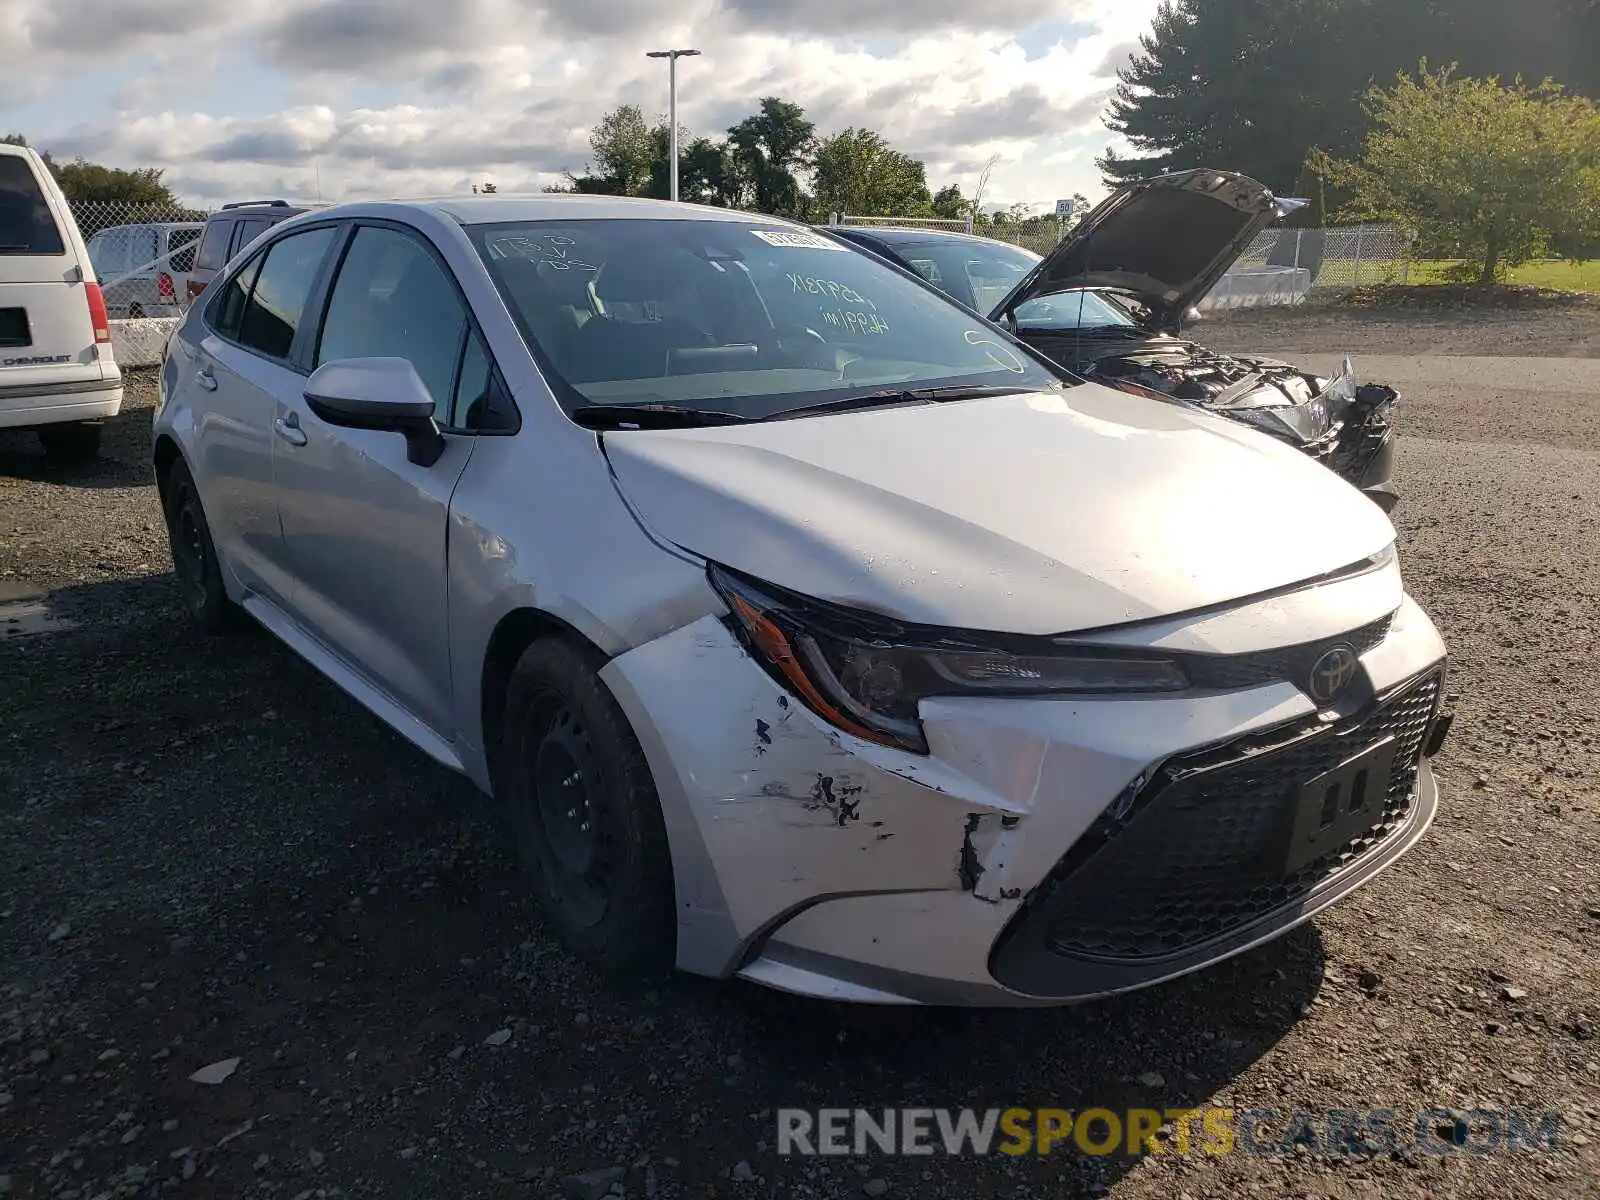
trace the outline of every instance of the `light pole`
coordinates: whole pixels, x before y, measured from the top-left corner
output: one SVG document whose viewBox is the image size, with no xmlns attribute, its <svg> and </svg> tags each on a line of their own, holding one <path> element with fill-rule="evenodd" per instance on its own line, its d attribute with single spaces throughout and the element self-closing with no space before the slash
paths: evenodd
<svg viewBox="0 0 1600 1200">
<path fill-rule="evenodd" d="M 698 56 L 701 52 L 696 49 L 676 49 L 670 50 L 647 52 L 647 57 L 668 59 L 669 66 L 669 198 L 676 202 L 679 197 L 679 176 L 678 125 L 676 113 L 676 60 L 681 57 Z"/>
</svg>

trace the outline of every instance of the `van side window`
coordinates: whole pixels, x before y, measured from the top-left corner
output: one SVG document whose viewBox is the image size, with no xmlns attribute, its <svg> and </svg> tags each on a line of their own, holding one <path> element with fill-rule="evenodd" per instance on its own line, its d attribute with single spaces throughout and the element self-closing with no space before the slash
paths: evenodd
<svg viewBox="0 0 1600 1200">
<path fill-rule="evenodd" d="M 19 155 L 0 155 L 0 253 L 44 255 L 65 254 L 65 244 L 29 160 Z"/>
<path fill-rule="evenodd" d="M 242 346 L 269 357 L 283 359 L 288 357 L 304 310 L 324 259 L 335 237 L 335 227 L 324 227 L 282 237 L 268 247 L 240 319 L 237 339 Z"/>
<path fill-rule="evenodd" d="M 167 243 L 168 263 L 165 268 L 173 272 L 186 274 L 193 270 L 196 251 L 194 245 L 201 231 L 194 229 L 175 229 L 168 233 Z"/>
</svg>

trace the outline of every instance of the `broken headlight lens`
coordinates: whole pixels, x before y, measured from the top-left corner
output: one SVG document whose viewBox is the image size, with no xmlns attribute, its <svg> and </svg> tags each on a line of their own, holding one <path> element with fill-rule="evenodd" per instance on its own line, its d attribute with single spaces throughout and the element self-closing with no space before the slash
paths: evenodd
<svg viewBox="0 0 1600 1200">
<path fill-rule="evenodd" d="M 710 582 L 730 607 L 734 625 L 748 649 L 781 684 L 834 726 L 870 741 L 924 753 L 928 752 L 917 710 L 921 699 L 934 696 L 1153 692 L 1183 690 L 1191 684 L 1174 658 L 1116 650 L 1054 645 L 1046 639 L 1006 638 L 1013 645 L 978 645 L 969 634 L 913 627 L 881 617 L 805 598 L 747 579 L 714 565 L 709 568 Z"/>
</svg>

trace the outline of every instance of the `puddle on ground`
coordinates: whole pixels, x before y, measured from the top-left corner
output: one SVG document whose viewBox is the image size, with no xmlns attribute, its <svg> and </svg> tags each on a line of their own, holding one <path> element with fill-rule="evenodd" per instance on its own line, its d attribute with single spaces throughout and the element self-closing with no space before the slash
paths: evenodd
<svg viewBox="0 0 1600 1200">
<path fill-rule="evenodd" d="M 55 611 L 52 607 L 49 596 L 17 584 L 0 581 L 0 642 L 73 629 L 78 622 Z"/>
</svg>

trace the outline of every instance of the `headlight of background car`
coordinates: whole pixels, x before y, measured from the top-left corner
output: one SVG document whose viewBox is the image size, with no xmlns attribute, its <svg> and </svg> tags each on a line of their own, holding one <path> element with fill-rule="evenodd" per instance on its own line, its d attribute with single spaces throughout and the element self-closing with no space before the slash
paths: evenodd
<svg viewBox="0 0 1600 1200">
<path fill-rule="evenodd" d="M 932 696 L 1155 692 L 1181 690 L 1191 686 L 1180 665 L 1170 657 L 1057 645 L 1044 638 L 995 638 L 992 646 L 971 635 L 923 629 L 798 596 L 711 565 L 709 581 L 730 607 L 733 625 L 747 648 L 778 682 L 831 724 L 866 740 L 923 753 L 928 749 L 917 713 L 920 700 Z"/>
</svg>

